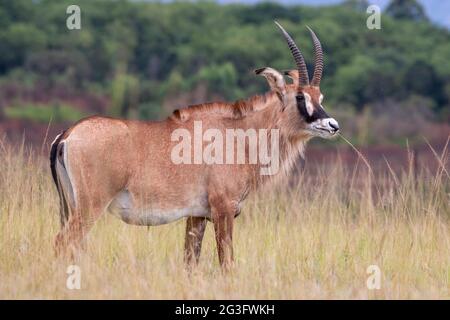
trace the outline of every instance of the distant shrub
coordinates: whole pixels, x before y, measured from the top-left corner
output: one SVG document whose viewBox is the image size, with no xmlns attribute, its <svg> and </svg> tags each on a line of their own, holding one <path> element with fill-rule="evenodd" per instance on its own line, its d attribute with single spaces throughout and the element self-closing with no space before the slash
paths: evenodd
<svg viewBox="0 0 450 320">
<path fill-rule="evenodd" d="M 76 121 L 87 115 L 69 104 L 63 104 L 57 103 L 49 105 L 45 104 L 24 104 L 19 104 L 5 107 L 3 111 L 6 118 L 13 119 L 29 120 L 43 123 L 47 123 L 51 120 L 56 122 L 67 121 Z"/>
</svg>

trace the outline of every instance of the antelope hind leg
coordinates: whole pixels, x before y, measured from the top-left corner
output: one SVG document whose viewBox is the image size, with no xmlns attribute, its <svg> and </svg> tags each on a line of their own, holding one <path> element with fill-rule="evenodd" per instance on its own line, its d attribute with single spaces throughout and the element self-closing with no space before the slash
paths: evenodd
<svg viewBox="0 0 450 320">
<path fill-rule="evenodd" d="M 190 268 L 198 263 L 201 251 L 201 247 L 204 234 L 207 222 L 206 218 L 198 217 L 188 217 L 186 223 L 185 245 L 184 254 L 184 260 L 187 267 Z"/>
<path fill-rule="evenodd" d="M 61 230 L 57 235 L 55 239 L 55 249 L 57 256 L 69 256 L 72 260 L 80 250 L 85 248 L 84 239 L 87 234 L 95 222 L 105 210 L 104 206 L 100 205 L 99 201 L 97 205 L 87 205 L 88 201 L 79 201 L 76 207 L 70 212 L 69 217 L 65 224 L 61 226 Z"/>
</svg>

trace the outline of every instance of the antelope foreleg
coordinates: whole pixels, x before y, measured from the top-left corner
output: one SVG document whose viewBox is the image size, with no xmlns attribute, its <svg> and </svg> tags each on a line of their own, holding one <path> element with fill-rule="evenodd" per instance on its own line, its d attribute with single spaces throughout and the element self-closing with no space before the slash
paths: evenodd
<svg viewBox="0 0 450 320">
<path fill-rule="evenodd" d="M 233 261 L 233 248 L 232 241 L 233 231 L 233 227 L 235 212 L 233 211 L 220 209 L 216 208 L 212 208 L 212 219 L 214 224 L 215 234 L 219 259 L 222 268 L 226 271 L 230 269 L 232 265 Z"/>
</svg>

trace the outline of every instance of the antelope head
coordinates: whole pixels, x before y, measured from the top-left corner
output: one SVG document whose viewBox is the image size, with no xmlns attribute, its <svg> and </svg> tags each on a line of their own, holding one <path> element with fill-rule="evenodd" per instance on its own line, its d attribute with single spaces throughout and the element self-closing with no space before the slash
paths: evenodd
<svg viewBox="0 0 450 320">
<path fill-rule="evenodd" d="M 283 113 L 286 114 L 283 121 L 283 126 L 288 127 L 293 135 L 300 136 L 330 138 L 336 135 L 339 130 L 338 122 L 327 114 L 322 104 L 324 97 L 320 89 L 320 85 L 323 69 L 323 51 L 319 40 L 313 31 L 308 27 L 313 41 L 314 47 L 315 68 L 312 80 L 310 81 L 306 64 L 302 54 L 292 38 L 279 23 L 275 22 L 282 32 L 296 63 L 297 69 L 283 72 L 292 80 L 292 84 L 286 84 L 283 75 L 279 72 L 271 68 L 264 68 L 256 70 L 255 72 L 266 77 L 272 90 L 276 92 L 283 105 Z"/>
</svg>

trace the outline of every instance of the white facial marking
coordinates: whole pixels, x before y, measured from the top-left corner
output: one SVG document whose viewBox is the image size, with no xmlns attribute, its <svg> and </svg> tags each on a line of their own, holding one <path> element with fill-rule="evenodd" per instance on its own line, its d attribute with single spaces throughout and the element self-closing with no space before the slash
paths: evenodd
<svg viewBox="0 0 450 320">
<path fill-rule="evenodd" d="M 319 102 L 321 105 L 324 97 L 322 93 L 319 98 Z"/>
<path fill-rule="evenodd" d="M 334 136 L 339 129 L 339 126 L 337 121 L 333 118 L 325 118 L 323 119 L 319 119 L 310 124 L 315 136 L 325 137 L 323 138 Z"/>
<path fill-rule="evenodd" d="M 329 118 L 324 120 L 328 121 L 327 122 L 327 125 L 328 127 L 334 129 L 332 130 L 337 130 L 339 127 L 338 122 L 333 118 Z"/>
<path fill-rule="evenodd" d="M 304 93 L 306 109 L 309 116 L 312 116 L 314 109 L 312 102 L 311 96 L 307 93 Z"/>
</svg>

